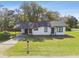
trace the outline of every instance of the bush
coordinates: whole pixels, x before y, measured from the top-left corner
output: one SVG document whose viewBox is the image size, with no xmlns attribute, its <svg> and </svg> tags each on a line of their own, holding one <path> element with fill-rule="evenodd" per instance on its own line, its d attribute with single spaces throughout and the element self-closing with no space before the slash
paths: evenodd
<svg viewBox="0 0 79 59">
<path fill-rule="evenodd" d="M 11 35 L 7 32 L 4 32 L 3 35 L 7 40 L 10 36 Z"/>
<path fill-rule="evenodd" d="M 7 32 L 2 32 L 4 33 L 0 33 L 0 41 L 5 41 L 10 39 L 10 34 Z"/>
<path fill-rule="evenodd" d="M 67 26 L 66 31 L 71 31 L 71 29 L 72 28 L 68 27 Z"/>
</svg>

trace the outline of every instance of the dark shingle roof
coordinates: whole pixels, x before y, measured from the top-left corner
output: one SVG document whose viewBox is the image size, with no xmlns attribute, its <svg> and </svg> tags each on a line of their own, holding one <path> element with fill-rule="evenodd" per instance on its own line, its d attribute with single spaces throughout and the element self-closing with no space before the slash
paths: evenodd
<svg viewBox="0 0 79 59">
<path fill-rule="evenodd" d="M 62 26 L 66 26 L 68 25 L 64 22 L 60 21 L 52 21 L 50 22 L 30 22 L 24 23 L 20 23 L 15 26 L 14 27 L 14 28 L 23 29 L 31 28 L 38 27 L 43 27 L 41 26 L 45 27 L 49 27 Z"/>
<path fill-rule="evenodd" d="M 49 22 L 33 22 L 33 27 L 37 27 L 35 26 L 40 27 L 40 26 L 49 27 L 50 26 Z"/>
<path fill-rule="evenodd" d="M 15 28 L 24 29 L 31 28 L 44 26 L 45 27 L 49 27 L 50 26 L 49 22 L 31 22 L 27 23 L 20 23 L 13 27 Z"/>
</svg>

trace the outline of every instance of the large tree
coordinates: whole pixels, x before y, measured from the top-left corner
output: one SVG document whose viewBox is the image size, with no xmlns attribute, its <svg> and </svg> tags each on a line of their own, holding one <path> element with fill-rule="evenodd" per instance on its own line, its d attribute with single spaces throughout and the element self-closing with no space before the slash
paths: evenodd
<svg viewBox="0 0 79 59">
<path fill-rule="evenodd" d="M 48 16 L 49 21 L 55 20 L 59 20 L 59 13 L 57 12 L 52 11 L 48 11 L 47 14 L 47 18 Z"/>
<path fill-rule="evenodd" d="M 2 17 L 1 22 L 1 26 L 2 30 L 7 30 L 11 28 L 12 27 L 13 17 L 14 11 L 12 10 L 8 10 L 7 8 L 3 8 L 2 12 L 1 10 L 2 14 L 1 19 Z"/>
<path fill-rule="evenodd" d="M 25 21 L 38 21 L 38 20 L 43 13 L 43 8 L 39 5 L 34 2 L 24 2 L 21 6 L 22 11 L 23 9 L 24 17 Z M 28 18 L 25 18 L 26 17 Z"/>
<path fill-rule="evenodd" d="M 78 19 L 77 21 L 76 17 L 72 16 L 67 16 L 69 17 L 65 17 L 67 21 L 66 22 L 70 28 L 76 28 L 77 27 Z"/>
<path fill-rule="evenodd" d="M 31 22 L 36 21 L 47 21 L 54 20 L 58 20 L 59 16 L 59 13 L 58 12 L 50 11 L 49 11 L 45 8 L 44 8 L 35 2 L 24 2 L 21 6 L 20 8 L 23 10 L 24 18 L 25 21 L 33 21 Z M 26 17 L 26 18 L 25 19 L 25 17 Z"/>
</svg>

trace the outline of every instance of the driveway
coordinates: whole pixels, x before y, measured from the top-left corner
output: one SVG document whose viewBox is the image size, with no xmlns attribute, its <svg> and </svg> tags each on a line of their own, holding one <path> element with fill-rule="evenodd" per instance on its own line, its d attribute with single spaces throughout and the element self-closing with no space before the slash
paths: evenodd
<svg viewBox="0 0 79 59">
<path fill-rule="evenodd" d="M 24 36 L 25 35 L 21 34 L 19 35 L 14 38 L 4 42 L 0 43 L 0 55 L 2 55 L 3 51 L 4 52 L 8 49 L 15 45 L 18 41 L 24 38 Z M 1 52 L 2 52 L 2 53 L 1 53 Z"/>
</svg>

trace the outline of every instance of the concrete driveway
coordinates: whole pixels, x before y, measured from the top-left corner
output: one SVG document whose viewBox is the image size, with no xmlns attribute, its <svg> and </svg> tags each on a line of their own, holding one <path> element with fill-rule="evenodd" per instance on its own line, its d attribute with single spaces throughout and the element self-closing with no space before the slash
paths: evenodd
<svg viewBox="0 0 79 59">
<path fill-rule="evenodd" d="M 14 38 L 4 42 L 0 43 L 0 55 L 2 55 L 3 51 L 4 52 L 8 49 L 15 45 L 17 42 L 25 37 L 23 34 L 21 34 L 19 35 Z M 1 53 L 1 52 L 2 52 L 2 53 Z"/>
</svg>

